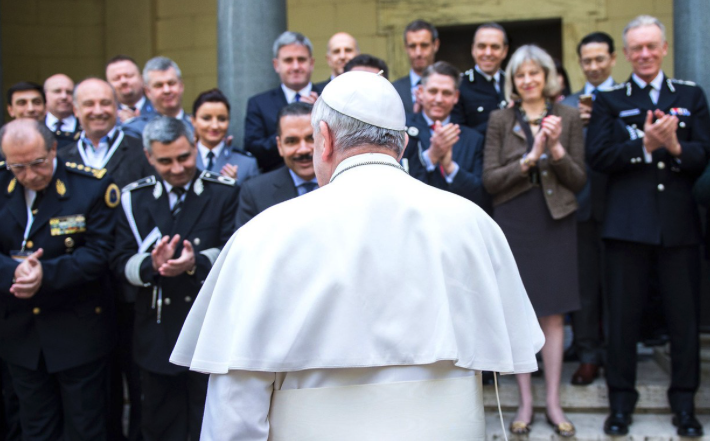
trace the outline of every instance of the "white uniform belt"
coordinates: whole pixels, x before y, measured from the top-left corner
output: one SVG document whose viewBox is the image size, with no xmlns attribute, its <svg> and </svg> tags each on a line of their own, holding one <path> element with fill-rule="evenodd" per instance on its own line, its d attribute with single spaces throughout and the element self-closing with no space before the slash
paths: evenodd
<svg viewBox="0 0 710 441">
<path fill-rule="evenodd" d="M 333 441 L 398 441 L 426 441 L 437 440 L 458 441 L 485 440 L 485 422 L 482 396 L 481 375 L 457 378 L 307 389 L 274 390 L 269 415 L 270 432 L 269 441 Z"/>
</svg>

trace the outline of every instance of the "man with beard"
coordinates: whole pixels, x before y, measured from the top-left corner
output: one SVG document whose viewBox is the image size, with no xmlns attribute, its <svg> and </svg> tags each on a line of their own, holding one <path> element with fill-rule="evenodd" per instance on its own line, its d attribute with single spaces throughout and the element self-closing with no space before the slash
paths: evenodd
<svg viewBox="0 0 710 441">
<path fill-rule="evenodd" d="M 57 141 L 57 148 L 59 149 L 76 141 L 79 137 L 82 129 L 73 113 L 73 105 L 72 98 L 74 86 L 74 82 L 67 75 L 59 73 L 51 76 L 44 82 L 44 89 L 46 97 L 46 108 L 47 112 L 45 120 L 45 124 L 54 134 Z"/>
<path fill-rule="evenodd" d="M 150 101 L 145 97 L 143 79 L 141 75 L 139 67 L 133 58 L 125 55 L 117 55 L 108 61 L 106 68 L 106 79 L 116 91 L 119 104 L 118 116 L 122 124 L 138 116 L 154 113 L 154 109 Z"/>
<path fill-rule="evenodd" d="M 182 100 L 184 89 L 180 67 L 173 61 L 166 57 L 159 56 L 153 58 L 147 62 L 143 70 L 143 77 L 145 93 L 156 112 L 144 114 L 133 119 L 123 126 L 124 133 L 141 139 L 143 130 L 148 123 L 159 114 L 175 118 L 182 121 L 192 132 L 193 128 L 189 117 L 182 108 Z"/>
<path fill-rule="evenodd" d="M 318 187 L 313 166 L 313 129 L 310 122 L 312 106 L 306 103 L 292 103 L 282 109 L 279 113 L 276 141 L 279 153 L 283 159 L 285 166 L 245 182 L 240 193 L 240 200 L 236 218 L 237 229 L 269 207 L 312 191 Z"/>
</svg>

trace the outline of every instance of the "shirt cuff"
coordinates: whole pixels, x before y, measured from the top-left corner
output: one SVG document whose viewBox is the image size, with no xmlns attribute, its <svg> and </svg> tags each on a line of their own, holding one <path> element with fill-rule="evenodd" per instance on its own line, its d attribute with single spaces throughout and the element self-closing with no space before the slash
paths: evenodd
<svg viewBox="0 0 710 441">
<path fill-rule="evenodd" d="M 653 162 L 652 154 L 647 152 L 647 151 L 643 145 L 642 146 L 643 153 L 644 155 L 644 159 L 645 163 L 649 164 Z"/>
<path fill-rule="evenodd" d="M 454 168 L 454 170 L 449 174 L 444 176 L 445 179 L 448 184 L 452 184 L 459 170 L 459 165 L 455 162 L 453 162 Z M 443 172 L 443 167 L 442 170 Z"/>
<path fill-rule="evenodd" d="M 421 157 L 422 162 L 428 173 L 434 171 L 436 167 L 432 162 L 428 154 L 427 155 L 428 150 L 428 148 L 426 151 L 422 152 Z"/>
</svg>

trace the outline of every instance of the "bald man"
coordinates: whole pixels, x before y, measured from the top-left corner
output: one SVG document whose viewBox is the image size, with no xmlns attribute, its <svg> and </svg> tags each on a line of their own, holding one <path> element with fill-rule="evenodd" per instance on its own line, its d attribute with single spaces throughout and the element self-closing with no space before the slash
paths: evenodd
<svg viewBox="0 0 710 441">
<path fill-rule="evenodd" d="M 345 64 L 360 53 L 359 47 L 355 38 L 351 35 L 345 32 L 338 32 L 331 37 L 327 46 L 326 61 L 331 70 L 331 77 L 324 82 L 316 84 L 322 88 L 328 84 L 331 80 L 344 72 Z"/>
<path fill-rule="evenodd" d="M 59 73 L 49 77 L 45 80 L 44 87 L 46 98 L 46 110 L 45 125 L 53 132 L 58 144 L 57 147 L 61 148 L 74 142 L 79 138 L 81 132 L 81 128 L 78 121 L 73 113 L 73 100 L 72 96 L 74 87 L 74 83 L 71 78 L 64 74 Z"/>
</svg>

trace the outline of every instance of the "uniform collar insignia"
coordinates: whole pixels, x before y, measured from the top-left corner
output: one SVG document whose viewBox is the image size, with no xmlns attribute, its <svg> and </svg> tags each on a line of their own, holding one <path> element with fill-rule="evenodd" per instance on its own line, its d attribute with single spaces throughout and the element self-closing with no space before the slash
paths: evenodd
<svg viewBox="0 0 710 441">
<path fill-rule="evenodd" d="M 13 178 L 10 182 L 7 188 L 7 191 L 8 195 L 12 193 L 14 190 L 16 186 L 17 181 L 16 178 L 13 177 Z"/>
<path fill-rule="evenodd" d="M 153 192 L 153 195 L 156 200 L 160 198 L 163 192 L 163 186 L 161 182 L 159 180 L 155 185 Z"/>
<path fill-rule="evenodd" d="M 194 193 L 198 196 L 200 196 L 204 190 L 204 186 L 203 182 L 201 178 L 199 178 L 195 181 L 194 185 L 194 189 L 193 187 Z"/>
<path fill-rule="evenodd" d="M 57 179 L 56 182 L 56 190 L 59 196 L 62 197 L 66 194 L 66 187 L 64 183 L 59 179 Z"/>
</svg>

